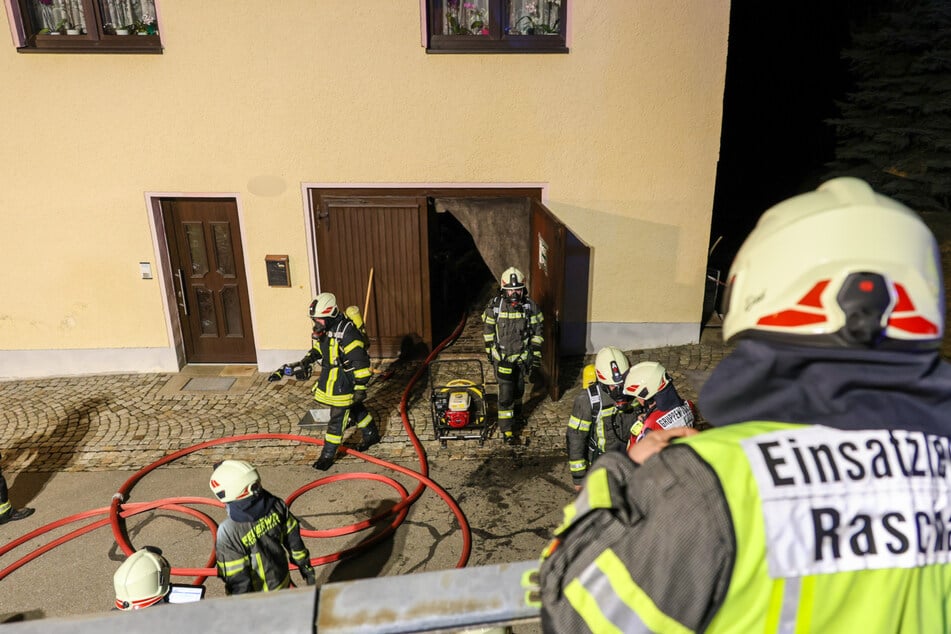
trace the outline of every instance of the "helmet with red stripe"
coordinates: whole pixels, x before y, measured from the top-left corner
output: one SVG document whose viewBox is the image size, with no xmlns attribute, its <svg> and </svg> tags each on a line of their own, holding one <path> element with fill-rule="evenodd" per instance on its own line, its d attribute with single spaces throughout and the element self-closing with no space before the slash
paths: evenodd
<svg viewBox="0 0 951 634">
<path fill-rule="evenodd" d="M 124 611 L 142 609 L 158 603 L 167 595 L 170 589 L 170 566 L 166 559 L 160 555 L 147 549 L 142 549 L 129 556 L 114 573 L 115 602 L 116 608 Z"/>
<path fill-rule="evenodd" d="M 739 337 L 759 337 L 810 345 L 858 347 L 935 348 L 940 345 L 944 327 L 944 298 L 939 249 L 933 235 L 917 214 L 894 200 L 875 193 L 866 182 L 848 177 L 829 180 L 815 191 L 796 196 L 767 209 L 739 251 L 730 270 L 724 302 L 723 337 L 727 342 Z"/>
<path fill-rule="evenodd" d="M 671 379 L 663 365 L 659 363 L 650 361 L 643 361 L 631 367 L 625 380 L 623 391 L 628 400 L 636 398 L 648 401 L 654 397 L 671 383 Z"/>
</svg>

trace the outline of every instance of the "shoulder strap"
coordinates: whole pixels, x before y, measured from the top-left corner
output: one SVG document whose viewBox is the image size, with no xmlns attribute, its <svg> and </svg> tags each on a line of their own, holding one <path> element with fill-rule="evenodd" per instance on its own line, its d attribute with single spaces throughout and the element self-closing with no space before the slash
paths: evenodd
<svg viewBox="0 0 951 634">
<path fill-rule="evenodd" d="M 587 392 L 592 412 L 592 422 L 595 422 L 600 413 L 602 406 L 602 401 L 597 381 L 587 388 Z"/>
</svg>

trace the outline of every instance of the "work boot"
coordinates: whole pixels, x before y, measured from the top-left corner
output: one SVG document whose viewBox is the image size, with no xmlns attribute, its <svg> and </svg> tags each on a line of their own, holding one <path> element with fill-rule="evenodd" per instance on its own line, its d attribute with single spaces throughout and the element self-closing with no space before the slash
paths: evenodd
<svg viewBox="0 0 951 634">
<path fill-rule="evenodd" d="M 505 445 L 513 446 L 513 445 L 517 444 L 517 439 L 512 431 L 507 431 L 503 433 L 503 441 Z"/>
<path fill-rule="evenodd" d="M 361 442 L 356 446 L 357 451 L 364 452 L 372 446 L 380 442 L 381 438 L 375 423 L 371 423 L 366 427 L 361 429 L 362 437 Z"/>
<path fill-rule="evenodd" d="M 15 521 L 23 519 L 33 514 L 35 510 L 32 508 L 25 507 L 17 510 L 12 510 L 12 509 L 0 517 L 0 525 L 4 524 L 11 521 Z"/>
<path fill-rule="evenodd" d="M 312 465 L 313 468 L 317 470 L 324 471 L 328 470 L 333 464 L 337 449 L 337 445 L 329 443 L 325 443 L 320 456 Z"/>
</svg>

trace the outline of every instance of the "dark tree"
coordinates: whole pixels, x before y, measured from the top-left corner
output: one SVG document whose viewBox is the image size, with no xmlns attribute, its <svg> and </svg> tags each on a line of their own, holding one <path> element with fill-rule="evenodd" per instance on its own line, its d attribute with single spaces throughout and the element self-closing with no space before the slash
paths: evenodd
<svg viewBox="0 0 951 634">
<path fill-rule="evenodd" d="M 836 159 L 828 165 L 832 176 L 851 175 L 867 180 L 876 190 L 891 196 L 920 211 L 951 211 L 951 3 L 946 0 L 895 0 L 854 26 L 851 45 L 842 51 L 852 73 L 853 87 L 839 105 L 841 116 L 830 121 L 836 128 Z"/>
</svg>

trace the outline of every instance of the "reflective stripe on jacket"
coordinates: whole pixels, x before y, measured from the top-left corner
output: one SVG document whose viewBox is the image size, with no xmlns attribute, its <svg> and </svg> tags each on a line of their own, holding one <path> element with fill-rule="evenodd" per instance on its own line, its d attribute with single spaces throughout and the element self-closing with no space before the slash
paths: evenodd
<svg viewBox="0 0 951 634">
<path fill-rule="evenodd" d="M 503 298 L 499 297 L 492 300 L 483 313 L 485 350 L 497 361 L 504 360 L 520 363 L 528 361 L 530 355 L 540 358 L 543 340 L 543 315 L 534 302 L 526 297 L 514 308 Z"/>
<path fill-rule="evenodd" d="M 321 372 L 313 387 L 314 400 L 325 405 L 339 407 L 349 407 L 353 402 L 353 395 L 356 390 L 365 390 L 371 376 L 370 358 L 363 340 L 352 321 L 344 317 L 338 317 L 339 321 L 313 341 L 312 355 L 319 359 Z"/>
<path fill-rule="evenodd" d="M 290 581 L 288 553 L 295 564 L 309 566 L 309 554 L 302 540 L 298 521 L 281 499 L 263 490 L 259 495 L 269 496 L 263 515 L 255 521 L 238 521 L 228 518 L 218 526 L 216 542 L 216 552 L 218 576 L 224 580 L 227 594 L 277 590 L 289 587 Z"/>
<path fill-rule="evenodd" d="M 951 438 L 901 430 L 844 431 L 827 427 L 755 421 L 709 430 L 678 442 L 638 467 L 620 453 L 606 454 L 587 478 L 581 495 L 565 509 L 565 519 L 542 557 L 541 575 L 543 628 L 547 632 L 869 632 L 886 634 L 951 631 L 951 515 Z"/>
</svg>

